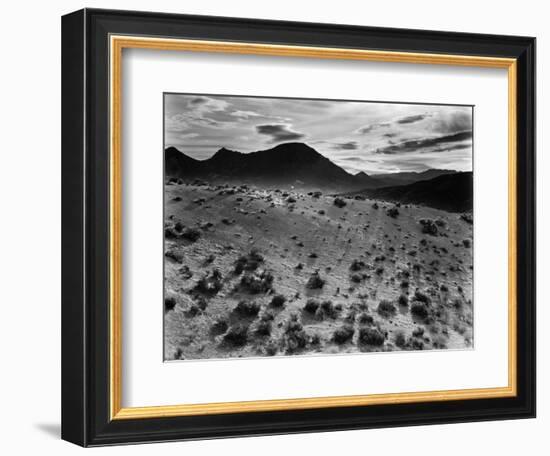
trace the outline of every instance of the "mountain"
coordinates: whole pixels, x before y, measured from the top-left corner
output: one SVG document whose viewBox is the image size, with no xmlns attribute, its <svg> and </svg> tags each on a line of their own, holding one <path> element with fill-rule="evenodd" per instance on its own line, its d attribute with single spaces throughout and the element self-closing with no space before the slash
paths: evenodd
<svg viewBox="0 0 550 456">
<path fill-rule="evenodd" d="M 200 162 L 182 153 L 174 147 L 170 147 L 165 150 L 165 174 L 168 176 L 179 176 L 181 170 L 183 170 L 190 175 L 196 174 L 200 167 Z"/>
<path fill-rule="evenodd" d="M 375 180 L 370 176 L 365 173 L 366 172 L 361 171 L 353 176 L 354 180 L 357 184 L 359 186 L 362 188 L 367 188 L 376 187 L 382 185 L 379 181 Z"/>
<path fill-rule="evenodd" d="M 443 175 L 456 173 L 458 171 L 442 169 L 429 169 L 422 172 L 404 172 L 381 174 L 373 174 L 369 176 L 378 181 L 385 186 L 392 186 L 405 185 L 420 181 L 427 180 Z"/>
<path fill-rule="evenodd" d="M 278 186 L 292 186 L 306 188 L 318 188 L 345 191 L 376 187 L 381 186 L 380 182 L 363 173 L 353 176 L 306 144 L 293 142 L 278 145 L 270 149 L 249 153 L 242 153 L 224 148 L 219 149 L 211 158 L 204 160 L 196 160 L 184 154 L 174 147 L 170 147 L 165 150 L 165 171 L 167 176 L 186 178 L 200 178 L 213 182 L 227 182 L 236 181 L 244 183 L 254 183 Z"/>
<path fill-rule="evenodd" d="M 421 181 L 406 185 L 386 187 L 374 189 L 364 189 L 360 191 L 351 193 L 349 196 L 361 195 L 370 198 L 403 203 L 406 204 L 415 204 L 428 206 L 453 212 L 460 212 L 471 211 L 473 207 L 473 172 L 454 172 L 451 174 L 444 174 L 428 180 Z"/>
</svg>

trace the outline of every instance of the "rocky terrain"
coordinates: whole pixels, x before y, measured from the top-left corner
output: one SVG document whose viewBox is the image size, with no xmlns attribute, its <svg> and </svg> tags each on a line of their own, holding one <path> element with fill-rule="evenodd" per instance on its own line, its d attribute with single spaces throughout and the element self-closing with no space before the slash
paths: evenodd
<svg viewBox="0 0 550 456">
<path fill-rule="evenodd" d="M 360 193 L 340 195 L 328 190 L 288 189 L 284 185 L 221 183 L 223 179 L 203 180 L 179 175 L 177 161 L 186 159 L 176 155 L 170 159 L 167 151 L 167 176 L 165 184 L 165 294 L 164 307 L 165 331 L 164 355 L 166 360 L 344 353 L 374 351 L 460 349 L 471 347 L 473 342 L 472 280 L 473 274 L 472 212 L 450 212 L 421 204 L 389 202 Z"/>
</svg>

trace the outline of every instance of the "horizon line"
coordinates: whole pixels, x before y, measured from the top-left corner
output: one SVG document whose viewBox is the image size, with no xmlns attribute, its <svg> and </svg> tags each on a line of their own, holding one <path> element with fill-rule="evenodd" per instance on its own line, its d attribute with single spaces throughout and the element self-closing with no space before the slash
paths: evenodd
<svg viewBox="0 0 550 456">
<path fill-rule="evenodd" d="M 358 175 L 362 173 L 370 177 L 375 176 L 392 174 L 409 173 L 420 174 L 429 170 L 446 171 L 451 171 L 455 173 L 466 172 L 473 172 L 473 169 L 467 170 L 459 170 L 447 168 L 440 168 L 428 167 L 421 171 L 391 171 L 383 172 L 367 173 L 364 171 L 358 171 L 357 173 L 353 174 L 324 155 L 315 148 L 304 142 L 290 141 L 292 142 L 284 142 L 276 145 L 269 149 L 264 149 L 256 151 L 246 152 L 242 152 L 231 149 L 224 146 L 219 147 L 210 157 L 203 159 L 194 158 L 182 151 L 176 146 L 173 145 L 164 147 L 164 151 L 171 148 L 175 149 L 180 153 L 193 160 L 200 162 L 204 162 L 209 160 L 215 156 L 220 150 L 225 149 L 225 150 L 243 155 L 271 150 L 279 146 L 287 144 L 303 144 L 314 150 L 314 151 L 328 160 L 333 164 L 352 176 Z"/>
</svg>

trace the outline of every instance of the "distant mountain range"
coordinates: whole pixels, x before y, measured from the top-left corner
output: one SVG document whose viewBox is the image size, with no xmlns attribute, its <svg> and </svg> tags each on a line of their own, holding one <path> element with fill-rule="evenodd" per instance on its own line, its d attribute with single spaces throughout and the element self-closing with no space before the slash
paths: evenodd
<svg viewBox="0 0 550 456">
<path fill-rule="evenodd" d="M 170 147 L 165 150 L 165 172 L 167 176 L 185 178 L 199 178 L 216 183 L 225 182 L 249 183 L 283 187 L 293 186 L 297 188 L 320 189 L 327 191 L 353 191 L 408 184 L 455 172 L 450 170 L 430 169 L 421 173 L 404 173 L 369 175 L 363 172 L 353 175 L 347 172 L 309 146 L 303 143 L 292 142 L 278 145 L 270 149 L 249 153 L 242 153 L 222 148 L 207 160 L 197 160 L 185 154 L 174 147 Z"/>
<path fill-rule="evenodd" d="M 452 174 L 456 173 L 456 170 L 436 169 L 429 169 L 422 172 L 402 172 L 386 174 L 371 174 L 370 177 L 384 183 L 384 186 L 394 186 L 410 184 L 415 182 L 432 179 L 441 175 Z"/>
<path fill-rule="evenodd" d="M 267 150 L 249 153 L 242 153 L 224 148 L 218 150 L 211 158 L 204 160 L 196 160 L 186 155 L 173 147 L 167 148 L 165 152 L 165 173 L 169 176 L 188 178 L 203 178 L 212 182 L 229 181 L 235 181 L 267 185 L 340 190 L 347 190 L 377 187 L 381 185 L 380 181 L 373 179 L 363 172 L 353 176 L 341 168 L 309 146 L 303 143 L 284 143 Z"/>
<path fill-rule="evenodd" d="M 411 184 L 387 187 L 375 189 L 365 189 L 347 195 L 349 196 L 361 195 L 370 198 L 409 204 L 409 203 L 429 206 L 452 212 L 464 212 L 471 211 L 473 207 L 473 172 L 454 172 L 451 174 L 446 174 L 440 175 L 432 179 L 415 182 Z"/>
</svg>

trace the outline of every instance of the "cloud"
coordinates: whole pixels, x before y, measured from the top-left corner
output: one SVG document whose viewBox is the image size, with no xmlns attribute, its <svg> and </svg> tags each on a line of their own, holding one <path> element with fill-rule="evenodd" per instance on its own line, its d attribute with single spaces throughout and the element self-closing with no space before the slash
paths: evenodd
<svg viewBox="0 0 550 456">
<path fill-rule="evenodd" d="M 441 112 L 439 116 L 434 120 L 433 129 L 436 132 L 448 134 L 455 133 L 463 131 L 472 130 L 472 112 L 470 107 L 468 110 L 464 110 L 449 112 Z"/>
<path fill-rule="evenodd" d="M 301 100 L 301 104 L 306 106 L 310 106 L 316 109 L 327 108 L 333 108 L 335 104 L 334 102 L 321 100 L 320 99 L 310 100 L 306 100 Z"/>
<path fill-rule="evenodd" d="M 229 106 L 228 102 L 219 98 L 213 98 L 201 96 L 193 98 L 188 103 L 194 107 L 192 108 L 203 112 L 206 111 L 224 111 Z"/>
<path fill-rule="evenodd" d="M 354 132 L 361 134 L 368 134 L 378 129 L 391 127 L 393 125 L 405 125 L 414 123 L 419 122 L 427 118 L 432 117 L 432 114 L 416 114 L 399 118 L 391 122 L 385 122 L 375 123 L 359 128 Z M 397 135 L 397 133 L 393 132 L 382 135 L 389 138 L 393 137 Z"/>
<path fill-rule="evenodd" d="M 177 143 L 177 147 L 184 148 L 200 149 L 201 148 L 210 148 L 215 147 L 219 149 L 221 145 L 217 144 L 213 144 L 195 143 L 191 143 L 179 142 L 181 143 Z M 222 146 L 230 149 L 234 148 L 229 144 L 226 146 Z"/>
<path fill-rule="evenodd" d="M 433 152 L 447 152 L 451 151 L 467 149 L 471 147 L 473 145 L 470 143 L 461 143 L 463 144 L 458 144 L 449 146 L 445 146 L 438 148 L 440 149 L 433 150 Z"/>
<path fill-rule="evenodd" d="M 198 97 L 190 100 L 190 104 L 197 105 L 203 104 L 207 102 L 207 98 L 203 97 Z"/>
<path fill-rule="evenodd" d="M 414 115 L 406 116 L 396 120 L 395 123 L 398 124 L 409 124 L 419 122 L 425 119 L 431 115 L 425 114 L 421 114 L 419 115 Z"/>
<path fill-rule="evenodd" d="M 346 142 L 334 143 L 332 146 L 333 149 L 338 150 L 354 150 L 358 149 L 359 145 L 358 145 L 357 141 L 350 141 Z"/>
<path fill-rule="evenodd" d="M 182 132 L 189 129 L 190 125 L 187 116 L 181 114 L 177 114 L 172 116 L 166 116 L 165 121 L 165 130 L 172 132 Z"/>
<path fill-rule="evenodd" d="M 376 123 L 366 126 L 360 128 L 356 130 L 356 133 L 362 134 L 366 134 L 370 133 L 375 130 L 381 128 L 385 128 L 390 126 L 390 123 L 384 122 L 382 123 Z"/>
<path fill-rule="evenodd" d="M 456 143 L 468 140 L 472 138 L 472 131 L 464 131 L 457 133 L 436 137 L 432 137 L 403 141 L 403 142 L 377 149 L 375 152 L 378 154 L 395 154 L 417 152 L 423 149 L 436 148 L 432 152 L 449 150 L 449 148 L 455 146 L 443 147 L 441 146 L 452 143 Z"/>
<path fill-rule="evenodd" d="M 459 133 L 472 131 L 473 108 L 469 106 L 422 105 L 391 103 L 380 103 L 229 96 L 200 94 L 166 94 L 165 99 L 165 141 L 167 145 L 182 145 L 182 151 L 193 157 L 202 159 L 210 157 L 222 146 L 245 153 L 266 149 L 282 142 L 305 141 L 339 166 L 361 170 L 369 174 L 427 167 L 471 170 L 472 152 L 472 139 L 458 140 L 451 138 L 435 140 Z M 411 122 L 416 116 L 429 116 L 421 121 Z"/>
<path fill-rule="evenodd" d="M 186 133 L 178 136 L 181 139 L 187 139 L 197 137 L 200 135 L 197 133 Z"/>
<path fill-rule="evenodd" d="M 193 127 L 222 128 L 228 128 L 232 126 L 236 119 L 229 117 L 225 111 L 230 107 L 227 101 L 204 96 L 199 96 L 188 99 L 183 99 L 183 104 L 177 107 L 180 111 L 171 116 L 167 116 L 165 120 L 165 127 L 167 132 L 187 132 Z"/>
<path fill-rule="evenodd" d="M 410 171 L 419 172 L 424 171 L 431 168 L 437 167 L 432 163 L 426 162 L 425 158 L 401 160 L 397 158 L 390 161 L 380 163 L 381 172 L 412 172 Z"/>
<path fill-rule="evenodd" d="M 230 113 L 230 115 L 239 118 L 247 119 L 251 117 L 262 117 L 262 115 L 252 111 L 244 111 L 238 110 Z"/>
<path fill-rule="evenodd" d="M 271 138 L 269 142 L 273 143 L 287 141 L 293 141 L 301 139 L 307 135 L 297 132 L 291 130 L 290 126 L 285 124 L 265 124 L 263 125 L 256 125 L 256 129 L 257 133 L 268 136 Z"/>
<path fill-rule="evenodd" d="M 358 162 L 362 162 L 366 160 L 360 157 L 354 156 L 350 156 L 352 157 L 347 157 L 339 158 L 339 160 L 352 161 Z"/>
</svg>

